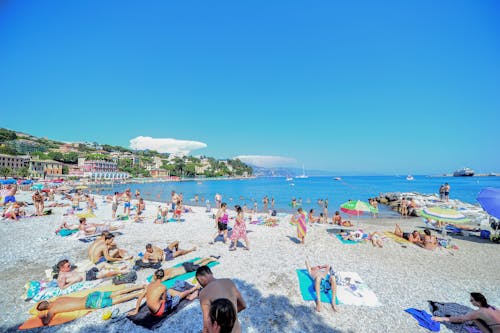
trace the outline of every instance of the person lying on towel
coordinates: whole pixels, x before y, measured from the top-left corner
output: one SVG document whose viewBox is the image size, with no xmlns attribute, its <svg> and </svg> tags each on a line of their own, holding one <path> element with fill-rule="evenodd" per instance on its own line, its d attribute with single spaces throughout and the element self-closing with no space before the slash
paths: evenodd
<svg viewBox="0 0 500 333">
<path fill-rule="evenodd" d="M 146 288 L 144 292 L 142 292 L 137 301 L 135 310 L 129 312 L 129 315 L 137 315 L 143 299 L 146 298 L 146 303 L 152 315 L 160 317 L 171 313 L 184 297 L 190 300 L 195 299 L 198 295 L 197 291 L 202 286 L 198 285 L 193 287 L 192 288 L 182 292 L 177 291 L 173 289 L 167 289 L 162 283 L 165 277 L 165 271 L 162 269 L 158 269 L 154 274 L 153 280 Z"/>
<path fill-rule="evenodd" d="M 197 260 L 193 262 L 185 262 L 179 267 L 174 267 L 168 268 L 164 270 L 164 276 L 162 277 L 162 281 L 168 280 L 180 275 L 195 271 L 200 267 L 208 264 L 211 262 L 217 261 L 218 258 L 212 257 L 208 257 L 206 258 L 202 258 Z"/>
<path fill-rule="evenodd" d="M 326 289 L 331 288 L 332 292 L 332 300 L 331 304 L 333 311 L 337 312 L 338 310 L 336 303 L 337 286 L 335 273 L 330 265 L 323 265 L 315 266 L 311 267 L 307 259 L 305 263 L 308 272 L 314 282 L 314 286 L 316 293 L 316 311 L 321 312 L 321 284 L 323 283 Z"/>
<path fill-rule="evenodd" d="M 155 263 L 163 261 L 167 261 L 172 260 L 177 257 L 183 255 L 187 254 L 196 250 L 196 246 L 188 250 L 179 249 L 179 241 L 174 241 L 168 245 L 164 250 L 160 248 L 151 244 L 146 244 L 146 251 L 142 259 L 146 263 L 151 263 L 149 262 Z"/>
<path fill-rule="evenodd" d="M 36 305 L 36 309 L 40 312 L 39 317 L 44 325 L 48 325 L 54 316 L 59 313 L 88 309 L 98 309 L 107 307 L 131 300 L 140 296 L 142 292 L 135 292 L 144 288 L 144 286 L 136 286 L 133 287 L 113 292 L 103 292 L 97 291 L 83 297 L 59 297 L 53 301 L 41 301 Z"/>
<path fill-rule="evenodd" d="M 100 242 L 96 244 L 97 245 L 92 244 L 88 251 L 90 259 L 93 263 L 98 264 L 102 262 L 110 262 L 126 260 L 133 258 L 133 256 L 129 256 L 125 250 L 118 248 L 114 242 L 114 238 L 115 236 L 111 233 L 103 233 L 104 242 Z"/>
<path fill-rule="evenodd" d="M 422 239 L 420 233 L 416 230 L 415 230 L 411 233 L 407 233 L 403 232 L 399 225 L 397 223 L 396 225 L 394 233 L 397 236 L 407 240 L 415 244 L 422 244 Z"/>
<path fill-rule="evenodd" d="M 91 281 L 104 278 L 128 273 L 128 270 L 109 270 L 103 269 L 99 270 L 97 267 L 93 267 L 86 272 L 79 272 L 73 269 L 68 259 L 65 259 L 58 262 L 57 267 L 58 273 L 57 282 L 59 289 L 64 289 L 76 283 L 83 281 Z"/>
</svg>

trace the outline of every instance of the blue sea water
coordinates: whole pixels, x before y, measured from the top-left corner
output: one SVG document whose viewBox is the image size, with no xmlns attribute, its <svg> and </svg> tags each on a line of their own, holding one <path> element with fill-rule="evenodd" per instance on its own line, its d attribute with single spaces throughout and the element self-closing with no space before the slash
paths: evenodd
<svg viewBox="0 0 500 333">
<path fill-rule="evenodd" d="M 320 211 L 317 203 L 317 199 L 329 199 L 329 216 L 349 199 L 366 201 L 370 198 L 386 192 L 416 192 L 426 194 L 438 193 L 440 185 L 447 182 L 451 185 L 450 198 L 470 203 L 477 203 L 476 198 L 480 190 L 486 187 L 500 187 L 500 177 L 438 177 L 414 176 L 414 181 L 408 181 L 405 176 L 345 176 L 340 180 L 336 180 L 332 177 L 312 177 L 288 181 L 284 178 L 258 178 L 241 180 L 237 179 L 229 180 L 213 180 L 132 184 L 116 184 L 111 189 L 109 185 L 102 189 L 101 194 L 111 194 L 115 191 L 121 192 L 130 187 L 133 192 L 137 189 L 141 192 L 141 196 L 147 200 L 161 201 L 165 202 L 170 200 L 170 194 L 172 190 L 183 194 L 185 203 L 189 205 L 197 205 L 204 206 L 207 199 L 214 205 L 214 197 L 216 193 L 220 193 L 229 206 L 246 204 L 251 209 L 256 201 L 259 209 L 262 209 L 262 200 L 265 195 L 275 199 L 275 209 L 284 212 L 291 212 L 295 210 L 290 206 L 291 198 L 302 199 L 302 207 L 306 209 L 315 208 L 318 215 Z M 387 209 L 382 209 L 381 213 L 389 214 Z M 196 194 L 199 199 L 198 203 L 193 200 Z"/>
</svg>

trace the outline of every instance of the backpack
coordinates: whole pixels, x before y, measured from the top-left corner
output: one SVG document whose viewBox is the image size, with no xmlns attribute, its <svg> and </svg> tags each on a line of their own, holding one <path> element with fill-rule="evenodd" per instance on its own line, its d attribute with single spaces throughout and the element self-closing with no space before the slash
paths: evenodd
<svg viewBox="0 0 500 333">
<path fill-rule="evenodd" d="M 113 278 L 112 282 L 116 285 L 131 283 L 134 283 L 137 279 L 137 273 L 133 270 L 125 274 L 118 275 L 114 277 Z"/>
</svg>

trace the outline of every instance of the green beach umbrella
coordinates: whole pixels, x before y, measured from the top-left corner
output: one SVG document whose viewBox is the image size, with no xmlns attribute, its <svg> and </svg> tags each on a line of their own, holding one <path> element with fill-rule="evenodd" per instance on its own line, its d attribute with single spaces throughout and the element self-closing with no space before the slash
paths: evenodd
<svg viewBox="0 0 500 333">
<path fill-rule="evenodd" d="M 421 216 L 437 221 L 443 222 L 454 223 L 465 223 L 471 221 L 459 212 L 455 210 L 447 208 L 435 207 L 427 207 L 421 210 Z"/>
<path fill-rule="evenodd" d="M 378 213 L 378 209 L 375 208 L 369 204 L 363 201 L 358 200 L 354 201 L 353 202 L 352 200 L 345 203 L 340 206 L 341 211 L 351 215 L 360 215 L 364 212 Z"/>
</svg>

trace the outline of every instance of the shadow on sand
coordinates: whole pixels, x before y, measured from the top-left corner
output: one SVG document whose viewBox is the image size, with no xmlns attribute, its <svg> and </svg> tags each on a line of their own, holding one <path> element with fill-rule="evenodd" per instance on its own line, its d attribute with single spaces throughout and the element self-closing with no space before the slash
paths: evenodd
<svg viewBox="0 0 500 333">
<path fill-rule="evenodd" d="M 266 297 L 253 285 L 238 279 L 233 279 L 247 303 L 247 308 L 239 314 L 239 319 L 243 328 L 243 332 L 250 331 L 272 333 L 290 332 L 341 333 L 351 333 L 354 331 L 341 331 L 329 326 L 315 310 L 313 304 L 296 305 L 291 303 L 287 297 L 279 295 L 270 295 Z M 181 310 L 165 321 L 161 327 L 156 330 L 160 332 L 200 332 L 202 319 L 199 306 L 196 300 L 194 306 L 190 306 Z M 53 327 L 49 327 L 32 330 L 25 332 L 68 332 L 68 331 L 89 333 L 100 332 L 148 332 L 148 330 L 135 325 L 126 318 L 113 323 L 103 321 L 76 329 L 71 329 L 70 324 Z M 199 319 L 197 327 L 178 327 L 171 321 L 182 322 L 179 317 Z M 0 332 L 17 332 L 17 326 L 12 327 L 0 326 Z M 326 307 L 323 311 L 329 311 Z"/>
<path fill-rule="evenodd" d="M 296 244 L 301 244 L 301 242 L 298 238 L 290 236 L 285 236 L 290 239 L 290 241 L 294 242 Z"/>
</svg>

